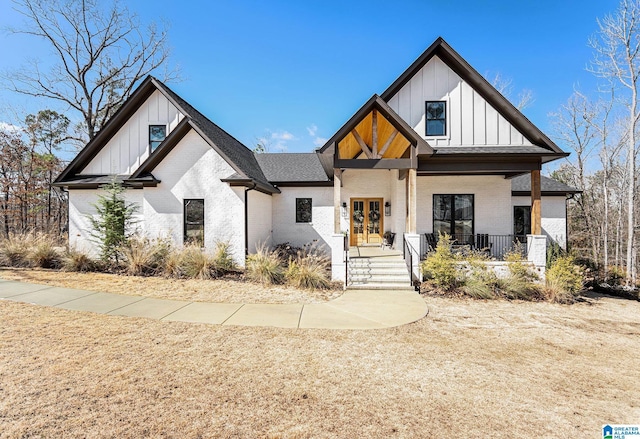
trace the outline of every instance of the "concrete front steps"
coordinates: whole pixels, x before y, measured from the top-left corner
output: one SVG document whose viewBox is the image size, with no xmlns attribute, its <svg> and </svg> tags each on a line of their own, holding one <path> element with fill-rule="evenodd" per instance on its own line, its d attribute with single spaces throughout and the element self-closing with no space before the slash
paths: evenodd
<svg viewBox="0 0 640 439">
<path fill-rule="evenodd" d="M 352 257 L 349 259 L 348 274 L 349 281 L 346 289 L 352 290 L 361 289 L 413 290 L 409 273 L 405 262 L 401 255 L 391 255 L 382 257 Z"/>
</svg>

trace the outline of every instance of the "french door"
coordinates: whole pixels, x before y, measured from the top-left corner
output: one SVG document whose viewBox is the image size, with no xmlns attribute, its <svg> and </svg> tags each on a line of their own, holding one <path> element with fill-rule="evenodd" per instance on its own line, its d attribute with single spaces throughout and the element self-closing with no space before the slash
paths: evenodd
<svg viewBox="0 0 640 439">
<path fill-rule="evenodd" d="M 383 202 L 383 198 L 353 198 L 350 202 L 351 207 L 350 230 L 350 246 L 382 244 L 384 230 L 383 225 L 383 217 L 384 215 L 382 210 Z"/>
</svg>

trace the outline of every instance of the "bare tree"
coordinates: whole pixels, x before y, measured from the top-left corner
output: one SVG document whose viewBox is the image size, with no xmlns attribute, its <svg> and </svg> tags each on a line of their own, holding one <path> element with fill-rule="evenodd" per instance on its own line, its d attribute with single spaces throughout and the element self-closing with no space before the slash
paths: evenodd
<svg viewBox="0 0 640 439">
<path fill-rule="evenodd" d="M 627 226 L 626 277 L 627 285 L 635 281 L 634 255 L 635 251 L 635 225 L 636 159 L 637 150 L 636 131 L 640 117 L 640 110 L 638 104 L 640 85 L 640 2 L 636 0 L 622 0 L 616 13 L 605 16 L 602 20 L 598 20 L 599 33 L 590 40 L 590 46 L 594 49 L 595 55 L 591 69 L 596 75 L 614 81 L 624 91 L 617 96 L 623 99 L 628 111 L 628 122 L 626 139 L 627 147 L 627 176 L 629 180 L 627 191 Z"/>
<path fill-rule="evenodd" d="M 586 170 L 586 165 L 596 148 L 598 140 L 594 124 L 597 114 L 597 110 L 584 94 L 575 90 L 573 94 L 557 113 L 553 114 L 554 131 L 561 143 L 571 148 L 575 153 L 575 162 L 567 160 L 567 165 L 570 169 L 567 175 L 571 175 L 575 186 L 586 189 L 588 185 Z M 592 191 L 585 191 L 576 197 L 590 242 L 592 259 L 598 262 L 598 248 L 599 238 L 595 231 L 595 220 L 593 213 L 595 202 Z"/>
<path fill-rule="evenodd" d="M 499 73 L 497 73 L 491 78 L 487 78 L 492 85 L 504 96 L 511 101 L 518 110 L 522 110 L 530 105 L 534 102 L 534 98 L 532 90 L 528 89 L 524 89 L 518 93 L 514 100 L 512 97 L 513 93 L 513 82 L 511 78 L 506 77 Z"/>
<path fill-rule="evenodd" d="M 77 141 L 91 140 L 100 129 L 132 92 L 139 81 L 164 64 L 169 56 L 166 31 L 153 24 L 145 28 L 140 25 L 137 16 L 116 0 L 111 3 L 94 0 L 15 0 L 16 9 L 26 18 L 25 26 L 11 31 L 41 38 L 51 47 L 56 63 L 46 72 L 42 72 L 39 63 L 34 61 L 31 66 L 10 74 L 4 78 L 12 90 L 26 95 L 48 98 L 65 104 L 81 115 L 81 129 Z M 175 79 L 177 72 L 165 70 L 163 80 Z"/>
</svg>

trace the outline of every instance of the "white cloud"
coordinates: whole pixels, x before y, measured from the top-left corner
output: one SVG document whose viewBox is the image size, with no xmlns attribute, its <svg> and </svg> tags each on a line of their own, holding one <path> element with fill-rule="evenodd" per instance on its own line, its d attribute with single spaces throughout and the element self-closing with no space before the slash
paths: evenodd
<svg viewBox="0 0 640 439">
<path fill-rule="evenodd" d="M 287 131 L 280 131 L 276 132 L 272 132 L 271 137 L 273 140 L 280 141 L 285 141 L 294 140 L 296 139 L 294 135 Z"/>
<path fill-rule="evenodd" d="M 311 124 L 308 128 L 307 126 L 306 128 L 308 132 L 309 136 L 314 137 L 316 136 L 318 128 L 315 124 Z"/>
<path fill-rule="evenodd" d="M 9 123 L 4 122 L 0 122 L 0 131 L 13 132 L 23 131 L 22 127 Z"/>
<path fill-rule="evenodd" d="M 320 147 L 324 145 L 327 141 L 329 139 L 321 137 L 316 137 L 314 140 L 314 144 L 316 147 Z"/>
</svg>

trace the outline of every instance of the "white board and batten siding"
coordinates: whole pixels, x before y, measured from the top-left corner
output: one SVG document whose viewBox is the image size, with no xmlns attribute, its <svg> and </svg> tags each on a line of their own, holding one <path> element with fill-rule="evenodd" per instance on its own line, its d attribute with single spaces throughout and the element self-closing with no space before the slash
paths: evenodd
<svg viewBox="0 0 640 439">
<path fill-rule="evenodd" d="M 165 125 L 167 136 L 177 126 L 184 116 L 160 91 L 156 90 L 151 95 L 107 143 L 102 149 L 85 168 L 81 173 L 87 175 L 97 175 L 110 174 L 131 175 L 149 155 L 149 125 Z"/>
<path fill-rule="evenodd" d="M 459 146 L 485 146 L 532 145 L 522 134 L 507 121 L 504 117 L 467 83 L 463 80 L 438 57 L 434 57 L 408 81 L 388 102 L 389 106 L 434 147 Z M 425 137 L 425 101 L 446 101 L 447 136 Z"/>
</svg>

